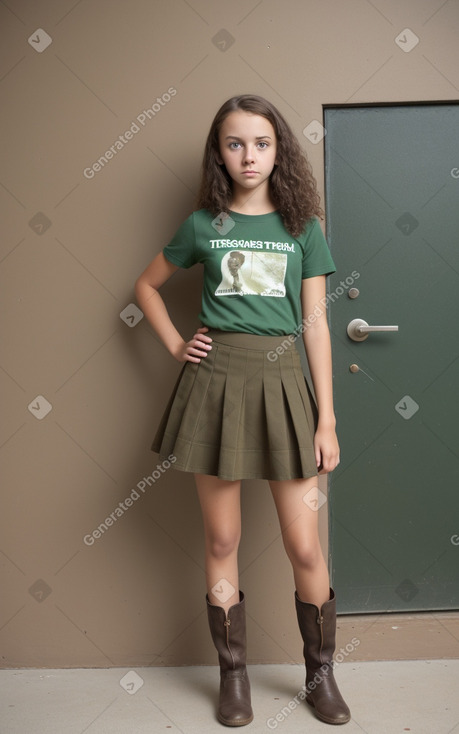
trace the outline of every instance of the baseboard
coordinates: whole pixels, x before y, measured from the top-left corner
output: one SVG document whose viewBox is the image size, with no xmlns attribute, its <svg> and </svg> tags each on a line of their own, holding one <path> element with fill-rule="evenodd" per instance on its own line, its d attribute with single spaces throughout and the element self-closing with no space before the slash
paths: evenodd
<svg viewBox="0 0 459 734">
<path fill-rule="evenodd" d="M 337 638 L 336 653 L 339 657 L 338 662 L 385 660 L 402 660 L 459 658 L 459 612 L 426 612 L 413 614 L 406 613 L 398 614 L 344 615 L 337 617 Z"/>
</svg>

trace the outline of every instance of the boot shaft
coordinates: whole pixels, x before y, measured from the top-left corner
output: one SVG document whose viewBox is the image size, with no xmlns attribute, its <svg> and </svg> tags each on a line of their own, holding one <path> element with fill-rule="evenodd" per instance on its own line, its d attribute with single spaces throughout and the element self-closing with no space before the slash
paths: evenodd
<svg viewBox="0 0 459 734">
<path fill-rule="evenodd" d="M 304 643 L 304 656 L 310 668 L 318 668 L 323 664 L 331 661 L 335 650 L 336 638 L 336 602 L 334 592 L 330 588 L 330 599 L 322 605 L 321 610 L 315 605 L 301 601 L 295 591 L 295 603 L 299 627 Z"/>
<path fill-rule="evenodd" d="M 245 604 L 244 594 L 240 591 L 240 601 L 229 609 L 227 615 L 223 608 L 210 603 L 206 596 L 209 625 L 213 641 L 218 653 L 220 667 L 222 672 L 237 670 L 246 665 L 246 637 Z"/>
</svg>

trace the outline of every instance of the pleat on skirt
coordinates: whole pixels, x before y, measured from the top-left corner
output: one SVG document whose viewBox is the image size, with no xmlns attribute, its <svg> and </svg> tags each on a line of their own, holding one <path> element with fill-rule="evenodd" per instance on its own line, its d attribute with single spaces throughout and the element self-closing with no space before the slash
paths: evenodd
<svg viewBox="0 0 459 734">
<path fill-rule="evenodd" d="M 213 475 L 225 480 L 252 479 L 282 480 L 311 477 L 318 474 L 312 445 L 318 417 L 316 405 L 302 370 L 299 354 L 292 339 L 287 336 L 261 336 L 244 333 L 211 330 L 205 333 L 212 338 L 212 348 L 200 363 L 185 362 L 180 373 L 150 448 L 164 458 L 174 456 L 173 468 L 189 472 Z"/>
</svg>

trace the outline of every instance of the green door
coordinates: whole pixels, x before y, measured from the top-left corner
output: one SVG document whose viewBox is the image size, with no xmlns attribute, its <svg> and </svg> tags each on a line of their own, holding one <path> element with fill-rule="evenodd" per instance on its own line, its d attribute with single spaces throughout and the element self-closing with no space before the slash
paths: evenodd
<svg viewBox="0 0 459 734">
<path fill-rule="evenodd" d="M 330 569 L 341 613 L 458 609 L 459 605 L 459 332 L 458 320 L 459 268 L 459 104 L 432 104 L 326 108 L 325 113 L 326 204 L 327 236 L 338 271 L 330 279 L 328 299 L 334 363 L 334 390 L 342 462 L 330 477 Z M 372 326 L 398 326 L 398 330 L 370 332 L 359 342 L 348 336 L 348 324 L 358 318 Z"/>
</svg>

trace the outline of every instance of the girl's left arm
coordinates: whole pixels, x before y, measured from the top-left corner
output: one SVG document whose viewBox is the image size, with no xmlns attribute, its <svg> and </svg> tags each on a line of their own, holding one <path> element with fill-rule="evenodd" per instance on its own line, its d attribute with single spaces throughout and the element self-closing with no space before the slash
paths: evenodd
<svg viewBox="0 0 459 734">
<path fill-rule="evenodd" d="M 304 325 L 303 338 L 316 398 L 319 416 L 317 428 L 314 439 L 314 447 L 317 466 L 321 466 L 319 474 L 324 474 L 333 471 L 339 462 L 339 447 L 335 429 L 336 423 L 333 406 L 331 344 L 326 312 L 326 275 L 303 279 L 301 294 L 303 325 Z"/>
</svg>

